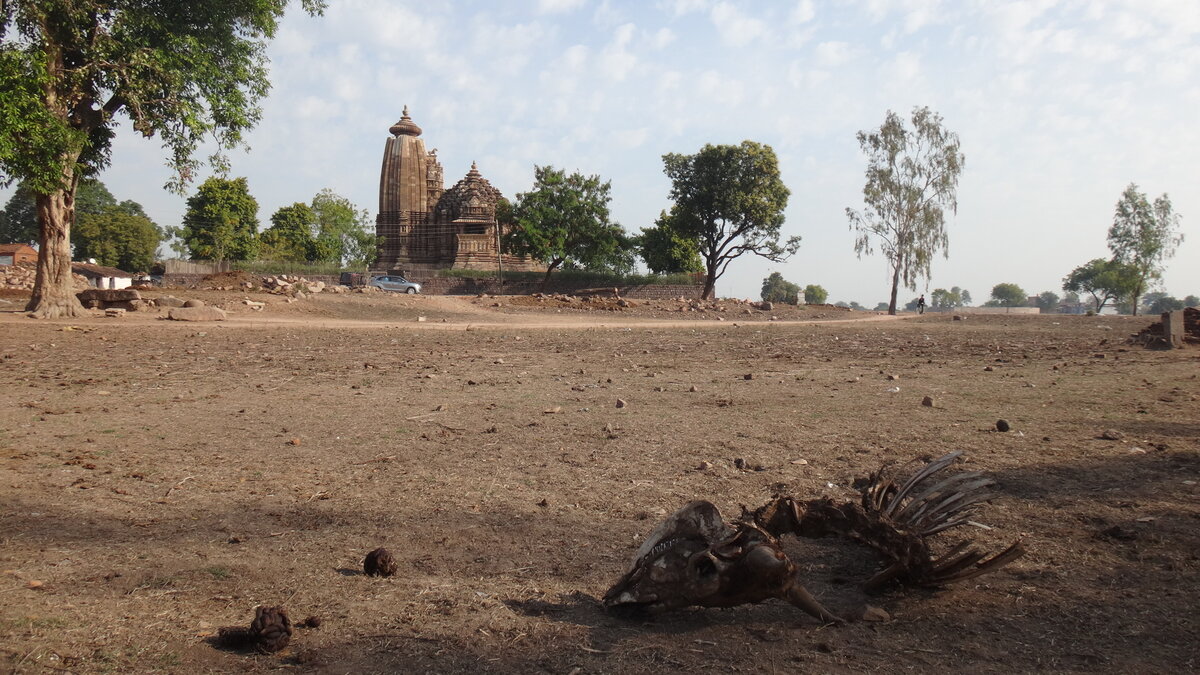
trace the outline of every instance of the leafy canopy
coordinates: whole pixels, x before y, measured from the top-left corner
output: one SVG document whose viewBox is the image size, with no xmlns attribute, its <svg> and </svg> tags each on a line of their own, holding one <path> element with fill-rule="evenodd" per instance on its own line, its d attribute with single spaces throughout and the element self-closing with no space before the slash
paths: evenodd
<svg viewBox="0 0 1200 675">
<path fill-rule="evenodd" d="M 697 241 L 689 238 L 674 229 L 672 225 L 673 221 L 666 211 L 662 211 L 652 227 L 643 229 L 637 243 L 640 254 L 650 271 L 656 274 L 700 273 L 704 271 L 704 265 L 700 257 Z"/>
<path fill-rule="evenodd" d="M 547 265 L 547 280 L 553 270 L 562 267 L 600 271 L 624 272 L 632 268 L 632 242 L 620 225 L 609 221 L 610 181 L 601 181 L 598 175 L 585 176 L 578 172 L 568 174 L 551 166 L 535 167 L 535 182 L 531 191 L 518 194 L 512 212 L 514 225 L 505 238 L 505 249 L 521 255 L 527 255 Z"/>
<path fill-rule="evenodd" d="M 1019 306 L 1024 305 L 1028 298 L 1026 293 L 1019 285 L 1012 283 L 1001 283 L 993 287 L 991 294 L 992 300 L 999 304 L 1009 307 Z"/>
<path fill-rule="evenodd" d="M 763 280 L 761 292 L 761 300 L 768 302 L 774 302 L 792 304 L 799 304 L 800 287 L 796 284 L 786 281 L 779 272 L 773 272 Z"/>
<path fill-rule="evenodd" d="M 39 195 L 72 188 L 75 173 L 93 173 L 107 164 L 119 113 L 129 118 L 134 129 L 147 137 L 158 136 L 169 153 L 176 178 L 172 185 L 180 189 L 199 166 L 193 155 L 202 141 L 213 136 L 221 147 L 234 147 L 262 115 L 256 103 L 268 92 L 266 41 L 273 37 L 288 0 L 190 0 L 186 2 L 119 0 L 17 0 L 4 3 L 0 20 L 0 118 L 7 120 L 0 134 L 0 171 L 5 177 L 22 179 Z M 324 0 L 301 0 L 305 11 L 317 15 L 324 9 Z"/>
<path fill-rule="evenodd" d="M 374 262 L 377 252 L 377 241 L 368 211 L 359 209 L 348 199 L 339 195 L 330 189 L 324 189 L 312 198 L 311 209 L 315 218 L 314 248 L 312 260 L 364 269 Z"/>
<path fill-rule="evenodd" d="M 1161 277 L 1167 259 L 1172 258 L 1178 246 L 1183 240 L 1183 235 L 1178 231 L 1180 216 L 1174 212 L 1169 197 L 1164 193 L 1151 204 L 1145 194 L 1139 191 L 1136 184 L 1131 183 L 1125 190 L 1116 206 L 1113 223 L 1108 232 L 1108 244 L 1115 261 L 1129 265 L 1134 273 L 1134 283 L 1130 290 L 1133 314 L 1137 314 L 1137 300 L 1145 291 L 1149 283 Z"/>
<path fill-rule="evenodd" d="M 670 228 L 686 239 L 695 241 L 704 265 L 706 277 L 702 298 L 712 298 L 716 282 L 724 273 L 731 261 L 748 252 L 778 263 L 784 261 L 798 250 L 801 237 L 795 236 L 780 244 L 784 213 L 790 192 L 781 180 L 776 154 L 770 146 L 747 140 L 738 145 L 706 145 L 693 155 L 671 153 L 663 156 L 665 174 L 672 180 L 669 196 L 674 204 L 669 216 Z"/>
<path fill-rule="evenodd" d="M 312 234 L 314 228 L 315 214 L 308 205 L 299 202 L 290 206 L 282 207 L 271 216 L 272 226 L 260 234 L 260 254 L 263 259 L 287 262 L 303 262 L 315 260 L 314 251 L 316 244 Z"/>
<path fill-rule="evenodd" d="M 879 129 L 858 132 L 857 139 L 868 160 L 863 191 L 865 209 L 861 212 L 846 208 L 851 230 L 856 232 L 855 250 L 858 255 L 871 254 L 877 246 L 888 261 L 892 274 L 891 297 L 888 312 L 895 315 L 899 284 L 915 291 L 918 278 L 930 278 L 932 258 L 940 251 L 948 258 L 948 238 L 945 228 L 945 211 L 956 212 L 958 179 L 965 162 L 958 135 L 944 128 L 940 115 L 925 107 L 918 107 L 912 112 L 910 130 L 897 114 L 889 110 Z"/>
<path fill-rule="evenodd" d="M 249 194 L 246 178 L 242 177 L 234 179 L 211 177 L 202 184 L 195 195 L 188 199 L 182 227 L 172 231 L 193 259 L 208 260 L 253 260 L 257 258 L 259 245 L 257 212 L 259 203 Z"/>
<path fill-rule="evenodd" d="M 1133 267 L 1119 262 L 1097 258 L 1076 268 L 1063 279 L 1063 290 L 1069 293 L 1087 292 L 1092 295 L 1095 306 L 1094 311 L 1099 313 L 1108 301 L 1125 297 L 1132 293 L 1137 283 L 1137 272 Z"/>
<path fill-rule="evenodd" d="M 828 298 L 828 291 L 821 286 L 814 284 L 808 284 L 804 290 L 804 299 L 806 304 L 825 304 Z"/>
</svg>

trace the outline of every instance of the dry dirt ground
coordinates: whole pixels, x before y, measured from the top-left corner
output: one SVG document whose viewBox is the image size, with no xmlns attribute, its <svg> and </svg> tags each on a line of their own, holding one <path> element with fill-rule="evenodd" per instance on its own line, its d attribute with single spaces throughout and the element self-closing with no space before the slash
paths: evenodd
<svg viewBox="0 0 1200 675">
<path fill-rule="evenodd" d="M 1200 590 L 1200 350 L 1150 351 L 1123 345 L 1144 318 L 931 315 L 894 321 L 857 313 L 786 308 L 774 322 L 760 314 L 671 311 L 670 304 L 624 312 L 555 307 L 521 298 L 444 298 L 353 294 L 285 303 L 269 295 L 266 311 L 239 311 L 224 323 L 176 323 L 142 311 L 119 319 L 36 321 L 17 313 L 20 297 L 0 313 L 0 666 L 14 672 L 654 672 L 1180 672 L 1198 668 Z M 610 617 L 597 602 L 657 520 L 692 499 L 709 499 L 731 516 L 778 493 L 853 498 L 852 481 L 886 463 L 956 451 L 999 481 L 999 494 L 969 533 L 996 547 L 1023 536 L 1030 553 L 998 573 L 935 592 L 898 589 L 867 599 L 855 587 L 876 565 L 872 552 L 837 540 L 788 541 L 810 590 L 834 610 L 853 615 L 866 603 L 886 609 L 892 621 L 827 628 L 780 601 L 731 609 L 687 610 L 645 621 Z M 221 651 L 209 641 L 219 625 L 248 624 L 259 604 L 285 605 L 295 620 L 319 615 L 321 627 L 298 630 L 288 649 L 268 657 Z M 399 559 L 400 575 L 386 580 L 361 575 L 362 556 L 382 545 Z M 189 293 L 236 309 L 240 294 Z"/>
</svg>

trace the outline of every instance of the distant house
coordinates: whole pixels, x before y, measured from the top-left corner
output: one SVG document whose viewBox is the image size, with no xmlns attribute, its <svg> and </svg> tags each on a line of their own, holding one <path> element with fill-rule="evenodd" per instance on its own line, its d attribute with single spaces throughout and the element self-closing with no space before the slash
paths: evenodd
<svg viewBox="0 0 1200 675">
<path fill-rule="evenodd" d="M 38 254 L 37 250 L 27 244 L 0 244 L 0 265 L 11 265 L 25 262 L 32 263 L 36 263 L 38 259 Z"/>
<path fill-rule="evenodd" d="M 72 263 L 72 272 L 85 277 L 91 287 L 105 289 L 123 289 L 129 287 L 133 281 L 133 275 L 118 269 L 89 263 Z"/>
</svg>

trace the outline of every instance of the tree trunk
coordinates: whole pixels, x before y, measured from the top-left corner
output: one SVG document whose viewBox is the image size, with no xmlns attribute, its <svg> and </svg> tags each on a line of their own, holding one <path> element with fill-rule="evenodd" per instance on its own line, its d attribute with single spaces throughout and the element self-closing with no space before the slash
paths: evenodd
<svg viewBox="0 0 1200 675">
<path fill-rule="evenodd" d="M 717 276 L 716 271 L 716 265 L 708 264 L 706 260 L 706 275 L 704 285 L 701 296 L 701 300 L 711 300 L 715 292 L 715 285 Z"/>
<path fill-rule="evenodd" d="M 69 318 L 83 316 L 87 314 L 75 295 L 71 266 L 70 227 L 74 220 L 75 181 L 71 180 L 71 189 L 60 189 L 48 195 L 37 195 L 36 200 L 39 223 L 39 253 L 34 287 L 31 298 L 25 309 L 34 318 Z"/>
<path fill-rule="evenodd" d="M 888 313 L 890 315 L 897 315 L 897 305 L 898 287 L 900 275 L 900 268 L 898 265 L 894 267 L 889 306 Z"/>
<path fill-rule="evenodd" d="M 543 279 L 541 286 L 541 291 L 545 292 L 551 277 L 551 274 L 556 267 L 560 265 L 563 261 L 562 259 L 555 259 L 548 265 L 546 274 Z"/>
</svg>

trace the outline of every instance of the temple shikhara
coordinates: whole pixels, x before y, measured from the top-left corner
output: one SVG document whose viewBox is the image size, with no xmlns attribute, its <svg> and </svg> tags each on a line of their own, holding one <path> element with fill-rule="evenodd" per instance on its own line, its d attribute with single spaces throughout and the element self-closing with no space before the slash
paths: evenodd
<svg viewBox="0 0 1200 675">
<path fill-rule="evenodd" d="M 545 270 L 528 257 L 506 255 L 499 259 L 499 232 L 495 209 L 502 195 L 479 172 L 474 162 L 466 176 L 447 191 L 443 185 L 443 168 L 434 150 L 426 151 L 419 126 L 411 120 L 406 105 L 401 120 L 390 127 L 391 137 L 386 141 L 382 163 L 376 233 L 380 239 L 376 269 L 399 270 L 409 273 L 448 268 L 495 270 L 501 262 L 505 270 Z"/>
</svg>

